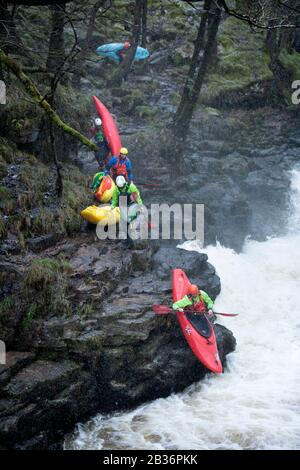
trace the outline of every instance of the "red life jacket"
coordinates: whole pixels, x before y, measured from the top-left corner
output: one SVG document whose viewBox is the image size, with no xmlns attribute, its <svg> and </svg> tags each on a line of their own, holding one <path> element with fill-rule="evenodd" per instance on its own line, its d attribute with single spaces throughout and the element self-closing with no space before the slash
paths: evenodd
<svg viewBox="0 0 300 470">
<path fill-rule="evenodd" d="M 191 308 L 193 312 L 201 313 L 205 313 L 206 311 L 206 305 L 203 299 L 200 290 L 199 293 L 200 300 L 192 304 L 194 305 L 189 308 Z M 189 296 L 190 300 L 193 301 L 193 297 L 191 296 Z"/>
<path fill-rule="evenodd" d="M 114 180 L 117 176 L 121 175 L 125 177 L 126 181 L 128 181 L 128 174 L 126 166 L 127 160 L 127 159 L 121 162 L 119 157 L 117 157 L 117 162 L 111 169 L 111 175 Z"/>
</svg>

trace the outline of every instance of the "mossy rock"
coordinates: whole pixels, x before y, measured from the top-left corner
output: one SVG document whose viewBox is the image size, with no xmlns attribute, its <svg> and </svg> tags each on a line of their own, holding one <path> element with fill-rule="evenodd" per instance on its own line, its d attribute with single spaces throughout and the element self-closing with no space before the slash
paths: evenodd
<svg viewBox="0 0 300 470">
<path fill-rule="evenodd" d="M 68 278 L 72 270 L 69 263 L 63 259 L 44 258 L 34 260 L 25 273 L 22 295 L 28 306 L 23 321 L 23 327 L 28 328 L 32 323 L 34 319 L 41 318 L 54 314 L 60 316 L 70 315 L 72 311 L 72 306 L 66 296 L 68 287 Z"/>
<path fill-rule="evenodd" d="M 292 80 L 299 80 L 300 78 L 300 55 L 299 53 L 295 51 L 289 52 L 285 49 L 281 49 L 279 56 L 279 60 L 286 70 L 290 72 Z"/>
<path fill-rule="evenodd" d="M 152 107 L 144 105 L 145 106 L 137 106 L 135 109 L 135 113 L 141 118 L 146 120 L 152 118 L 156 115 L 157 111 Z"/>
<path fill-rule="evenodd" d="M 8 296 L 7 296 L 2 300 L 0 302 L 0 320 L 3 321 L 7 320 L 12 311 L 14 307 L 14 302 L 12 298 Z"/>
<path fill-rule="evenodd" d="M 206 81 L 206 86 L 203 90 L 202 97 L 202 101 L 206 102 L 219 96 L 225 95 L 227 93 L 241 90 L 248 87 L 252 84 L 269 80 L 274 76 L 270 68 L 270 57 L 265 48 L 265 32 L 255 32 L 246 24 L 234 18 L 228 18 L 221 24 L 218 39 L 218 65 L 211 69 Z"/>
<path fill-rule="evenodd" d="M 70 264 L 64 261 L 59 260 L 52 258 L 45 258 L 43 259 L 38 259 L 34 260 L 28 270 L 25 278 L 25 282 L 27 286 L 32 287 L 39 285 L 43 286 L 53 284 L 60 276 L 62 274 L 71 272 L 71 268 Z"/>
<path fill-rule="evenodd" d="M 6 226 L 3 218 L 1 214 L 0 215 L 0 240 L 5 238 L 7 233 L 6 228 Z"/>
<path fill-rule="evenodd" d="M 146 99 L 144 93 L 139 89 L 133 89 L 130 94 L 127 94 L 121 98 L 121 107 L 123 112 L 132 112 L 136 107 L 145 105 L 146 103 Z"/>
</svg>

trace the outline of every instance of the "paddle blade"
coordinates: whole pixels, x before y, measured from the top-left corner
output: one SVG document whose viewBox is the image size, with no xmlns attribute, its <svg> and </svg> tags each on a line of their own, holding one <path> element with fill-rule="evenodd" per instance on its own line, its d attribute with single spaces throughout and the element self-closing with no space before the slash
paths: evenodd
<svg viewBox="0 0 300 470">
<path fill-rule="evenodd" d="M 152 310 L 157 314 L 165 314 L 172 313 L 173 311 L 173 309 L 165 305 L 152 305 Z"/>
</svg>

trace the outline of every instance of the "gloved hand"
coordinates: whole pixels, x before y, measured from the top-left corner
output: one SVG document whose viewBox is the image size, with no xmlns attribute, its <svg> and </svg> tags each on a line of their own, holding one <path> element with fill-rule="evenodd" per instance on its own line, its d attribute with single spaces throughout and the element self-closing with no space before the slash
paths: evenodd
<svg viewBox="0 0 300 470">
<path fill-rule="evenodd" d="M 178 310 L 177 308 L 177 311 L 182 312 L 184 312 L 184 309 L 183 308 L 179 308 Z"/>
<path fill-rule="evenodd" d="M 209 309 L 207 313 L 208 313 L 208 317 L 211 319 L 214 315 L 213 310 L 211 309 Z"/>
</svg>

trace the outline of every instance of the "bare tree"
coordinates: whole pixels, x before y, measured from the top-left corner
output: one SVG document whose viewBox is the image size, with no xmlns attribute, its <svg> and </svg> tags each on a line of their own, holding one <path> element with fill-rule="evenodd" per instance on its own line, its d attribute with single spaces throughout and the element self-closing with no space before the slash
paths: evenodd
<svg viewBox="0 0 300 470">
<path fill-rule="evenodd" d="M 177 168 L 180 161 L 180 156 L 182 156 L 185 144 L 193 114 L 198 101 L 199 96 L 212 56 L 219 26 L 222 12 L 217 3 L 212 0 L 205 1 L 205 11 L 200 20 L 197 38 L 195 44 L 194 51 L 187 79 L 183 91 L 182 97 L 173 121 L 173 131 L 176 150 L 176 156 Z M 203 55 L 198 66 L 200 50 L 203 50 Z M 204 39 L 207 34 L 207 40 Z"/>
<path fill-rule="evenodd" d="M 64 36 L 65 14 L 65 7 L 66 6 L 62 5 L 55 4 L 49 7 L 51 12 L 51 29 L 47 62 L 46 67 L 49 72 L 54 72 L 61 68 L 64 62 L 65 56 Z"/>
<path fill-rule="evenodd" d="M 15 51 L 20 47 L 22 47 L 22 42 L 17 32 L 14 20 L 16 10 L 16 6 L 9 8 L 8 1 L 0 0 L 0 47 L 7 51 L 11 52 Z"/>
<path fill-rule="evenodd" d="M 142 19 L 141 17 L 142 26 L 141 24 L 142 30 L 142 38 L 141 43 L 142 47 L 146 47 L 147 39 L 147 25 L 148 7 L 148 0 L 142 0 Z"/>
<path fill-rule="evenodd" d="M 228 0 L 219 0 L 218 3 L 219 7 L 227 14 L 247 23 L 254 28 L 270 30 L 273 29 L 292 29 L 299 28 L 299 24 L 298 17 L 300 13 L 300 0 L 245 0 L 237 2 L 234 8 Z M 203 0 L 180 0 L 194 7 L 203 3 Z"/>
<path fill-rule="evenodd" d="M 142 27 L 142 22 L 143 0 L 135 0 L 134 11 L 134 21 L 132 34 L 131 41 L 131 46 L 121 64 L 114 78 L 114 83 L 120 83 L 124 79 L 126 79 L 130 69 L 133 62 L 137 47 L 140 39 Z"/>
</svg>

